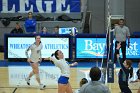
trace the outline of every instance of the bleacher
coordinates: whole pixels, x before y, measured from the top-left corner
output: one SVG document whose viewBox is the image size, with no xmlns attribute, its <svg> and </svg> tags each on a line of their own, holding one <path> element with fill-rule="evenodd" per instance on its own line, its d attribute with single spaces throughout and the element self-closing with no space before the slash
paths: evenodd
<svg viewBox="0 0 140 93">
<path fill-rule="evenodd" d="M 87 0 L 71 0 L 71 3 L 69 0 L 65 0 L 66 5 L 70 2 L 71 4 L 70 10 L 71 9 L 71 10 L 68 14 L 67 10 L 66 12 L 55 12 L 57 13 L 53 12 L 41 13 L 34 12 L 33 15 L 33 16 L 38 19 L 37 20 L 36 31 L 39 32 L 41 31 L 41 27 L 46 27 L 50 33 L 52 32 L 54 27 L 56 26 L 63 27 L 75 27 L 77 28 L 79 33 L 82 33 L 83 31 L 83 30 L 85 19 L 86 10 L 87 6 L 86 7 Z M 21 24 L 21 28 L 23 28 L 25 32 L 26 33 L 24 25 L 25 20 L 27 17 L 27 12 L 23 13 L 21 13 L 15 12 L 15 14 L 12 10 L 12 13 L 1 13 L 0 16 L 0 46 L 3 46 L 4 44 L 4 34 L 10 33 L 13 28 L 14 28 L 17 21 Z M 62 18 L 60 21 L 59 19 L 61 15 L 64 15 L 70 18 L 72 20 L 65 20 L 65 18 Z M 2 20 L 7 20 L 7 23 L 9 20 L 9 24 L 6 26 L 5 27 L 3 23 L 2 24 Z M 77 12 L 76 7 L 78 7 L 82 10 L 79 12 Z M 45 20 L 41 20 L 41 18 L 45 18 Z M 73 9 L 72 11 L 71 7 L 72 9 L 72 7 L 76 9 L 75 10 Z M 77 6 L 79 5 L 81 4 L 81 6 Z"/>
</svg>

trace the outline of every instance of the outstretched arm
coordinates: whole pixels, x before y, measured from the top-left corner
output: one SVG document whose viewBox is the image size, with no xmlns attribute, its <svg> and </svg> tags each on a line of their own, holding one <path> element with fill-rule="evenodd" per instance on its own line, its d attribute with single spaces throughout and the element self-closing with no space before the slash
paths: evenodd
<svg viewBox="0 0 140 93">
<path fill-rule="evenodd" d="M 119 50 L 121 46 L 121 43 L 118 43 L 117 46 L 116 51 L 117 57 L 117 61 L 121 67 L 122 68 L 124 68 L 124 66 L 122 62 L 120 62 L 120 57 Z"/>
<path fill-rule="evenodd" d="M 45 60 L 50 60 L 50 57 L 46 58 L 43 59 Z"/>
<path fill-rule="evenodd" d="M 53 60 L 52 62 L 49 56 L 48 58 L 44 58 L 44 60 L 48 60 L 53 64 L 54 64 Z"/>
<path fill-rule="evenodd" d="M 120 62 L 120 59 L 119 50 L 121 46 L 121 43 L 118 43 L 117 46 L 116 50 L 117 56 L 117 61 L 124 72 L 126 71 L 126 69 L 123 64 L 123 62 Z"/>
<path fill-rule="evenodd" d="M 68 65 L 73 66 L 79 65 L 78 64 L 78 62 L 74 62 L 74 63 Z"/>
<path fill-rule="evenodd" d="M 47 57 L 49 58 L 44 58 L 49 60 L 55 62 L 60 61 L 58 60 L 54 57 Z"/>
<path fill-rule="evenodd" d="M 49 57 L 44 59 L 45 60 L 49 60 L 55 64 L 56 65 L 58 65 L 60 61 L 61 60 L 59 60 L 54 57 Z"/>
</svg>

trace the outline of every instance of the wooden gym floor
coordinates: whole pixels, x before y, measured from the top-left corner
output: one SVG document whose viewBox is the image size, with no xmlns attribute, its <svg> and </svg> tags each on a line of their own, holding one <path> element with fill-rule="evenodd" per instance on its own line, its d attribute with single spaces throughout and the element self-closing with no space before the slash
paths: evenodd
<svg viewBox="0 0 140 93">
<path fill-rule="evenodd" d="M 9 72 L 8 67 L 0 67 L 0 93 L 57 93 L 57 85 L 51 86 L 46 86 L 48 87 L 44 90 L 40 90 L 39 88 L 35 87 L 30 87 L 26 86 L 22 87 L 22 86 L 15 88 L 17 87 L 9 85 Z M 78 72 L 76 71 L 80 68 L 71 68 L 71 71 L 70 82 L 73 89 L 74 92 L 74 90 L 79 88 L 79 81 L 77 80 L 78 78 Z M 115 82 L 111 84 L 107 84 L 108 88 L 109 87 L 111 91 L 111 93 L 120 93 L 120 89 L 119 89 L 117 81 L 117 77 L 115 73 Z M 136 84 L 133 84 L 129 87 L 131 87 L 132 93 L 137 93 L 138 88 L 140 85 L 139 83 L 134 83 Z M 0 60 L 3 60 L 3 53 L 0 53 Z M 118 70 L 117 68 L 114 72 L 116 73 Z"/>
</svg>

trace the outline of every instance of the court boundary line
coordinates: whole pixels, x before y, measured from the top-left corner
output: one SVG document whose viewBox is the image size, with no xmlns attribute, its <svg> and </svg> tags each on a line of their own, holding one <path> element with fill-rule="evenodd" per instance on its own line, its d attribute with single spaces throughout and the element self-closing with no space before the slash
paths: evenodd
<svg viewBox="0 0 140 93">
<path fill-rule="evenodd" d="M 16 87 L 12 93 L 15 93 L 18 88 Z"/>
</svg>

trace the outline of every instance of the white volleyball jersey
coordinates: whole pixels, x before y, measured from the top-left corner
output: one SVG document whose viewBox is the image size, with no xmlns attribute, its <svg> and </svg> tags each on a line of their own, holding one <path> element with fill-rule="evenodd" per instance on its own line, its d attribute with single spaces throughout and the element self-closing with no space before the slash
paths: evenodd
<svg viewBox="0 0 140 93">
<path fill-rule="evenodd" d="M 59 69 L 60 67 L 61 72 L 61 76 L 70 77 L 70 67 L 68 62 L 64 59 L 57 60 L 55 57 L 52 57 L 50 58 Z"/>
<path fill-rule="evenodd" d="M 36 62 L 40 61 L 41 55 L 41 50 L 43 46 L 42 47 L 42 43 L 41 42 L 39 46 L 36 46 L 36 43 L 33 43 L 33 44 L 29 46 L 25 53 L 27 57 L 28 58 L 30 58 L 32 62 Z M 29 57 L 28 52 L 30 50 L 31 50 L 31 53 L 30 57 Z"/>
</svg>

